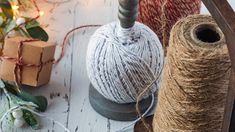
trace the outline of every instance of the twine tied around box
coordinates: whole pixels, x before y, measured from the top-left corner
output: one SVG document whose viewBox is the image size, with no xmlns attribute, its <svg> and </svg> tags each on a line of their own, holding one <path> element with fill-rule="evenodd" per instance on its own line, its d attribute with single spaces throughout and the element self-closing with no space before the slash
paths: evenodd
<svg viewBox="0 0 235 132">
<path fill-rule="evenodd" d="M 97 27 L 101 25 L 83 25 L 85 26 L 80 26 L 69 31 L 65 36 L 63 41 L 61 45 L 61 51 L 59 55 L 58 59 L 52 59 L 48 61 L 44 62 L 40 59 L 40 64 L 27 64 L 23 63 L 22 50 L 23 52 L 23 45 L 28 42 L 36 42 L 41 40 L 34 39 L 30 39 L 30 38 L 20 41 L 18 46 L 17 57 L 2 56 L 0 57 L 0 61 L 5 60 L 12 61 L 10 62 L 15 62 L 14 74 L 15 82 L 17 86 L 16 90 L 19 92 L 21 92 L 20 87 L 22 76 L 22 67 L 42 67 L 47 64 L 50 63 L 57 64 L 61 61 L 64 56 L 65 52 L 65 47 L 66 49 L 67 42 L 66 42 L 69 36 L 76 31 L 78 31 L 81 29 L 91 27 Z M 1 124 L 5 117 L 10 113 L 15 110 L 20 109 L 25 109 L 41 117 L 43 117 L 54 122 L 63 128 L 66 132 L 70 132 L 71 131 L 67 128 L 61 123 L 57 121 L 52 118 L 45 115 L 39 113 L 33 110 L 29 109 L 25 107 L 20 106 L 16 106 L 11 108 L 1 117 L 0 121 L 0 125 Z M 0 131 L 1 132 L 1 128 Z"/>
<path fill-rule="evenodd" d="M 58 58 L 56 59 L 52 59 L 45 62 L 42 62 L 41 57 L 40 60 L 40 64 L 27 64 L 23 63 L 22 53 L 23 45 L 28 42 L 36 42 L 41 40 L 35 39 L 27 39 L 20 41 L 18 46 L 17 57 L 1 56 L 0 58 L 1 62 L 3 60 L 7 60 L 13 62 L 15 62 L 16 65 L 14 71 L 14 78 L 16 82 L 17 85 L 19 86 L 22 81 L 22 67 L 31 67 L 40 68 L 40 69 L 45 65 L 49 63 L 58 64 L 64 56 L 65 54 L 65 49 L 67 45 L 67 43 L 66 42 L 69 36 L 76 31 L 77 31 L 84 28 L 94 27 L 98 27 L 101 25 L 83 25 L 85 26 L 80 26 L 69 31 L 65 36 L 61 45 L 61 50 Z M 29 22 L 31 21 L 28 21 L 25 23 Z"/>
<path fill-rule="evenodd" d="M 40 40 L 32 39 L 25 39 L 27 40 L 23 40 L 19 42 L 18 46 L 17 57 L 2 56 L 0 57 L 1 61 L 3 60 L 7 60 L 13 62 L 15 62 L 14 75 L 14 79 L 18 87 L 19 87 L 20 83 L 21 85 L 22 79 L 22 68 L 25 67 L 33 67 L 41 69 L 37 72 L 40 72 L 43 66 L 49 63 L 53 63 L 54 61 L 54 59 L 49 60 L 45 62 L 42 62 L 42 54 L 40 57 L 40 63 L 38 64 L 25 64 L 23 61 L 22 53 L 23 49 L 23 45 L 28 42 L 35 42 Z M 37 80 L 39 76 L 39 75 L 38 73 L 37 76 Z"/>
</svg>

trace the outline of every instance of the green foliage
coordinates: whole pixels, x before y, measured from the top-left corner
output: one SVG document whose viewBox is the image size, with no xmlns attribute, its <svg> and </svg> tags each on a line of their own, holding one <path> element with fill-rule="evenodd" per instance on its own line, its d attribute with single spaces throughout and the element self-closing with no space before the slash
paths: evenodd
<svg viewBox="0 0 235 132">
<path fill-rule="evenodd" d="M 25 29 L 21 27 L 18 27 L 14 29 L 17 31 L 22 35 L 27 37 L 31 37 L 30 36 L 26 30 L 25 32 Z"/>
<path fill-rule="evenodd" d="M 28 21 L 28 23 L 26 23 L 25 28 L 28 29 L 40 26 L 39 22 L 38 22 L 35 20 L 31 20 L 30 18 L 26 18 L 26 21 Z"/>
<path fill-rule="evenodd" d="M 11 84 L 6 82 L 0 81 L 1 82 L 3 82 L 7 91 L 16 96 L 18 93 L 18 91 L 17 91 L 15 86 Z"/>
<path fill-rule="evenodd" d="M 19 16 L 13 16 L 15 15 L 10 2 L 14 1 L 12 0 L 0 0 L 0 8 L 2 12 L 0 12 L 1 21 L 0 28 L 0 42 L 4 42 L 4 39 L 7 34 L 13 30 L 17 32 L 22 36 L 29 37 L 36 39 L 38 39 L 44 41 L 48 41 L 49 37 L 45 30 L 40 26 L 40 23 L 32 18 L 24 17 L 20 16 L 20 17 L 25 19 L 26 20 L 25 24 L 16 25 L 17 18 Z M 43 96 L 33 96 L 30 94 L 26 92 L 20 91 L 19 90 L 16 86 L 7 82 L 0 80 L 0 90 L 3 90 L 4 92 L 7 96 L 8 102 L 10 107 L 19 106 L 24 106 L 31 109 L 35 110 L 35 109 L 41 112 L 45 112 L 47 108 L 48 103 L 46 98 Z M 39 129 L 39 124 L 36 118 L 33 113 L 27 110 L 23 110 L 23 117 L 28 125 L 33 129 Z"/>
<path fill-rule="evenodd" d="M 31 37 L 37 39 L 44 41 L 48 41 L 48 39 L 49 39 L 47 34 L 39 25 L 38 27 L 34 27 L 32 28 L 26 29 Z"/>
<path fill-rule="evenodd" d="M 40 127 L 38 122 L 36 118 L 30 111 L 26 110 L 22 110 L 23 112 L 23 117 L 25 121 L 31 128 L 35 130 L 39 129 L 39 127 Z"/>
<path fill-rule="evenodd" d="M 10 0 L 0 0 L 0 7 L 2 11 L 0 14 L 4 21 L 2 25 L 0 27 L 0 31 L 5 31 L 0 33 L 4 35 L 5 35 L 9 32 L 13 30 L 14 30 L 21 34 L 20 35 L 37 39 L 44 41 L 48 41 L 49 38 L 47 33 L 46 32 L 40 25 L 37 21 L 32 18 L 24 17 L 23 17 L 26 21 L 25 25 L 20 25 L 20 26 L 16 24 L 17 17 L 16 19 L 12 19 L 14 18 L 14 12 L 11 5 L 9 1 L 12 1 Z"/>
<path fill-rule="evenodd" d="M 48 41 L 49 38 L 47 33 L 41 28 L 39 23 L 35 20 L 31 20 L 33 21 L 29 21 L 25 26 L 25 28 L 31 37 L 37 39 L 44 41 Z"/>
<path fill-rule="evenodd" d="M 17 26 L 15 21 L 11 19 L 8 19 L 6 22 L 6 24 L 4 28 L 5 33 L 7 33 L 11 31 L 12 30 Z"/>
<path fill-rule="evenodd" d="M 28 108 L 34 110 L 39 110 L 40 112 L 44 112 L 46 109 L 48 104 L 47 103 L 47 99 L 43 96 L 33 96 L 28 93 L 20 91 L 17 90 L 15 85 L 13 85 L 7 82 L 0 80 L 0 90 L 2 89 L 7 96 L 7 97 L 9 101 L 10 107 L 19 106 L 27 107 Z M 25 121 L 31 128 L 35 130 L 39 129 L 39 123 L 34 114 L 28 110 L 24 109 L 22 109 L 23 113 L 23 117 Z"/>
<path fill-rule="evenodd" d="M 13 17 L 13 12 L 10 2 L 7 0 L 1 0 L 0 2 L 0 6 L 2 10 L 2 11 L 5 15 L 6 17 L 12 19 Z"/>
<path fill-rule="evenodd" d="M 43 96 L 33 96 L 30 94 L 26 92 L 22 91 L 18 91 L 16 87 L 16 86 L 13 85 L 9 83 L 5 82 L 1 80 L 0 81 L 0 88 L 4 88 L 10 93 L 15 96 L 16 96 L 22 100 L 27 102 L 31 102 L 36 105 L 36 109 L 41 112 L 45 112 L 47 108 L 48 103 L 47 99 Z"/>
<path fill-rule="evenodd" d="M 47 108 L 47 99 L 45 97 L 41 96 L 32 96 L 31 94 L 24 92 L 20 92 L 22 93 L 18 93 L 18 95 L 22 100 L 34 103 L 35 104 L 38 106 L 36 109 L 41 112 L 45 112 Z"/>
</svg>

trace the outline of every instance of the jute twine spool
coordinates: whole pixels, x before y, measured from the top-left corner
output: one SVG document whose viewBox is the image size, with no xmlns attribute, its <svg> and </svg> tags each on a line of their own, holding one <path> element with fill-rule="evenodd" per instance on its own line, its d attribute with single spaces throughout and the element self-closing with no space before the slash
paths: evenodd
<svg viewBox="0 0 235 132">
<path fill-rule="evenodd" d="M 162 43 L 165 49 L 165 51 L 168 44 L 170 33 L 170 31 L 172 27 L 179 19 L 187 16 L 193 14 L 198 14 L 200 11 L 201 4 L 201 0 L 140 0 L 139 9 L 139 21 L 150 27 L 158 36 Z"/>
<path fill-rule="evenodd" d="M 202 15 L 194 15 L 181 20 L 173 27 L 170 39 L 170 45 L 168 51 L 166 64 L 163 73 L 163 77 L 160 88 L 158 99 L 159 100 L 153 123 L 154 132 L 168 132 L 172 131 L 189 132 L 214 132 L 221 131 L 223 117 L 224 113 L 225 101 L 227 93 L 231 66 L 224 36 L 212 18 L 213 17 Z"/>
</svg>

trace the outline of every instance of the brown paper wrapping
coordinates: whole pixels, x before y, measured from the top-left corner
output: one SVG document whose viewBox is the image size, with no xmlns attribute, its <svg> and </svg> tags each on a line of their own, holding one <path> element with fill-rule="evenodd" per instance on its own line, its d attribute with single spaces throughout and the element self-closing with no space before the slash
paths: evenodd
<svg viewBox="0 0 235 132">
<path fill-rule="evenodd" d="M 42 62 L 43 63 L 47 62 L 54 59 L 55 47 L 55 45 L 53 44 L 41 41 L 37 41 L 33 42 L 25 42 L 22 48 L 22 56 L 23 64 L 29 64 L 40 65 L 42 66 L 38 67 L 32 67 L 22 66 L 21 74 L 21 84 L 37 87 L 48 83 L 50 79 L 52 68 L 53 63 L 51 62 L 46 64 L 41 65 Z M 5 43 L 3 49 L 3 56 L 11 57 L 17 59 L 18 50 L 19 50 L 18 46 L 22 40 L 27 40 L 27 38 L 21 37 L 16 37 L 14 38 L 9 38 L 5 40 Z M 0 70 L 0 76 L 3 80 L 14 81 L 15 79 L 14 74 L 14 70 L 16 66 L 16 62 L 10 60 L 4 59 L 3 58 Z"/>
</svg>

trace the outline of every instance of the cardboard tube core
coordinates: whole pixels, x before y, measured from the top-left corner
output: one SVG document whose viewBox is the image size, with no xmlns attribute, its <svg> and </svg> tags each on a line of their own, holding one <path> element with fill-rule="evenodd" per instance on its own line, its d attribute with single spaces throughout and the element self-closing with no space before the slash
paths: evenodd
<svg viewBox="0 0 235 132">
<path fill-rule="evenodd" d="M 192 36 L 194 40 L 199 41 L 204 43 L 213 44 L 218 43 L 223 38 L 221 30 L 214 25 L 212 24 L 199 24 L 201 25 L 197 25 L 193 30 L 193 36 Z"/>
</svg>

